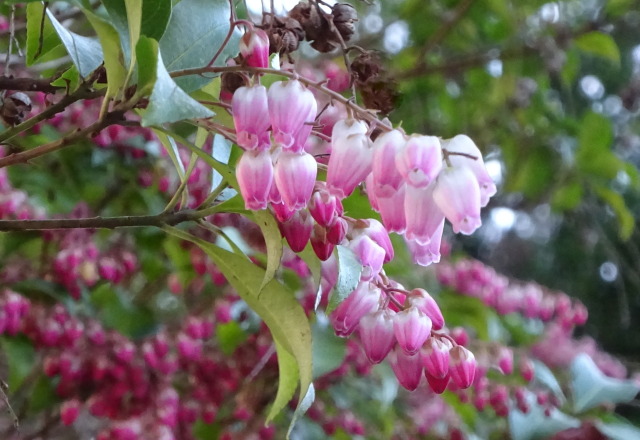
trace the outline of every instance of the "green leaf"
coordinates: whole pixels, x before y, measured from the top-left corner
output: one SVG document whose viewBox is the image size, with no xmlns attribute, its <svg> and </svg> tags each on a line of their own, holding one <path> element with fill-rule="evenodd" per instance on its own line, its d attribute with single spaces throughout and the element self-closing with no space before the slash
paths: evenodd
<svg viewBox="0 0 640 440">
<path fill-rule="evenodd" d="M 276 221 L 270 212 L 264 210 L 253 212 L 253 219 L 260 228 L 262 232 L 265 241 L 267 252 L 267 264 L 263 280 L 259 289 L 260 293 L 265 285 L 273 279 L 280 265 L 283 253 L 282 237 Z"/>
<path fill-rule="evenodd" d="M 157 74 L 157 78 L 149 102 L 148 106 L 142 117 L 142 126 L 160 125 L 164 123 L 181 121 L 186 119 L 205 118 L 214 116 L 214 113 L 194 100 L 177 85 L 169 75 L 163 63 L 161 55 L 158 53 Z"/>
<path fill-rule="evenodd" d="M 127 19 L 129 40 L 129 47 L 136 47 L 140 37 L 142 17 L 142 6 L 143 2 L 139 0 L 124 0 Z M 135 57 L 132 56 L 131 65 L 135 64 Z"/>
<path fill-rule="evenodd" d="M 619 440 L 640 439 L 640 429 L 627 422 L 628 423 L 610 423 L 596 422 L 596 426 L 598 430 L 610 440 Z"/>
<path fill-rule="evenodd" d="M 576 412 L 581 412 L 605 403 L 612 404 L 627 402 L 633 400 L 640 390 L 640 386 L 635 382 L 631 380 L 622 380 L 609 377 L 603 374 L 593 361 L 587 354 L 581 353 L 573 360 L 570 368 L 571 376 L 571 385 L 574 408 Z"/>
<path fill-rule="evenodd" d="M 628 240 L 633 232 L 635 225 L 635 219 L 633 214 L 628 208 L 622 195 L 612 190 L 602 186 L 596 186 L 595 190 L 597 194 L 603 201 L 609 205 L 616 215 L 619 225 L 619 235 L 622 240 Z"/>
<path fill-rule="evenodd" d="M 286 407 L 288 403 L 293 397 L 298 384 L 299 378 L 298 366 L 294 357 L 277 342 L 275 342 L 277 354 L 279 374 L 278 377 L 278 388 L 276 396 L 264 422 L 268 424 Z"/>
<path fill-rule="evenodd" d="M 172 4 L 171 0 L 144 0 L 142 4 L 141 34 L 159 41 L 164 34 L 171 15 Z"/>
<path fill-rule="evenodd" d="M 108 83 L 106 97 L 115 97 L 124 84 L 126 75 L 126 71 L 120 60 L 120 46 L 118 33 L 114 27 L 87 9 L 83 11 L 98 35 L 104 57 L 104 61 Z"/>
<path fill-rule="evenodd" d="M 118 290 L 114 289 L 109 284 L 102 284 L 91 292 L 90 298 L 91 304 L 99 310 L 98 314 L 101 320 L 106 326 L 114 329 L 129 337 L 136 338 L 144 336 L 150 333 L 154 328 L 155 323 L 151 311 L 145 307 L 139 306 L 133 303 L 128 295 Z"/>
<path fill-rule="evenodd" d="M 195 243 L 205 251 L 244 301 L 261 317 L 270 330 L 275 342 L 283 347 L 295 359 L 300 379 L 300 401 L 304 402 L 310 388 L 312 377 L 312 346 L 310 325 L 303 309 L 292 292 L 276 280 L 272 280 L 264 286 L 261 295 L 259 289 L 264 277 L 265 271 L 247 259 L 212 244 L 176 228 L 168 226 L 162 229 L 179 238 Z"/>
<path fill-rule="evenodd" d="M 183 0 L 174 7 L 166 32 L 160 41 L 160 49 L 168 71 L 172 72 L 192 68 L 204 67 L 212 60 L 225 40 L 229 31 L 230 23 L 229 1 L 225 0 Z M 220 66 L 225 64 L 225 60 L 238 54 L 239 33 L 235 31 L 213 65 Z M 211 77 L 195 76 L 178 78 L 176 82 L 186 91 L 190 93 L 211 81 Z"/>
<path fill-rule="evenodd" d="M 557 379 L 551 370 L 543 363 L 534 359 L 533 363 L 534 367 L 534 374 L 535 382 L 544 386 L 554 393 L 562 402 L 566 399 L 563 393 L 560 385 Z"/>
<path fill-rule="evenodd" d="M 342 338 L 337 337 L 333 331 L 332 327 L 328 325 L 320 325 L 317 320 L 312 326 L 313 344 L 313 377 L 317 378 L 338 368 L 343 362 L 346 352 L 346 340 Z"/>
<path fill-rule="evenodd" d="M 232 355 L 236 348 L 247 339 L 247 335 L 237 322 L 233 321 L 230 322 L 216 325 L 216 337 L 218 345 L 225 355 L 229 356 Z"/>
<path fill-rule="evenodd" d="M 102 2 L 109 16 L 111 22 L 115 29 L 117 30 L 120 37 L 120 42 L 124 56 L 124 60 L 127 65 L 130 65 L 131 61 L 131 43 L 129 35 L 129 26 L 127 16 L 127 12 L 124 0 L 103 0 Z"/>
<path fill-rule="evenodd" d="M 66 29 L 55 17 L 48 8 L 46 12 L 51 22 L 72 60 L 76 66 L 81 77 L 86 78 L 103 63 L 103 53 L 100 43 L 94 38 L 87 37 L 76 34 Z"/>
<path fill-rule="evenodd" d="M 30 342 L 26 338 L 20 337 L 1 337 L 0 344 L 5 355 L 9 366 L 9 375 L 7 381 L 9 387 L 9 391 L 16 390 L 24 381 L 30 373 L 32 368 L 36 365 L 36 356 L 34 348 Z"/>
<path fill-rule="evenodd" d="M 80 83 L 80 77 L 77 69 L 75 65 L 70 66 L 61 76 L 51 83 L 52 85 L 67 88 L 71 92 L 75 91 Z"/>
<path fill-rule="evenodd" d="M 571 210 L 577 207 L 581 203 L 583 194 L 583 187 L 579 182 L 570 182 L 558 188 L 553 195 L 552 201 L 551 203 L 553 208 L 560 211 Z"/>
<path fill-rule="evenodd" d="M 298 255 L 306 264 L 310 271 L 312 276 L 313 284 L 314 289 L 317 289 L 316 300 L 314 307 L 314 310 L 317 310 L 321 300 L 320 282 L 321 278 L 322 264 L 316 255 L 310 243 L 309 243 L 302 252 L 298 253 Z"/>
<path fill-rule="evenodd" d="M 336 254 L 338 261 L 338 279 L 334 288 L 327 307 L 326 313 L 329 314 L 356 289 L 360 281 L 360 276 L 363 269 L 354 252 L 339 244 L 336 248 Z"/>
<path fill-rule="evenodd" d="M 607 59 L 619 65 L 620 63 L 620 51 L 615 41 L 611 35 L 598 31 L 594 31 L 582 35 L 574 39 L 574 42 L 577 47 L 584 52 Z"/>
<path fill-rule="evenodd" d="M 28 4 L 26 13 L 27 23 L 26 61 L 27 66 L 31 65 L 41 57 L 62 43 L 50 21 L 44 20 L 44 25 L 41 33 L 41 26 L 43 22 L 44 7 L 42 2 Z"/>
<path fill-rule="evenodd" d="M 152 92 L 157 78 L 158 52 L 158 45 L 157 41 L 143 36 L 139 40 L 136 46 L 136 56 L 138 61 L 137 65 L 138 81 L 136 95 L 141 97 L 146 96 Z"/>
<path fill-rule="evenodd" d="M 588 112 L 581 121 L 578 137 L 578 161 L 583 156 L 582 160 L 586 160 L 594 158 L 599 153 L 603 151 L 608 151 L 613 141 L 613 129 L 610 120 L 603 115 L 593 112 Z"/>
</svg>

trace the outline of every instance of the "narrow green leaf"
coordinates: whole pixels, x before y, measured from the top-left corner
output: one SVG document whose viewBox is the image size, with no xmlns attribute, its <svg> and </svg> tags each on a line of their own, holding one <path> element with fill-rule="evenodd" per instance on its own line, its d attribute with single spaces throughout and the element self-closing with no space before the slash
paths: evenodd
<svg viewBox="0 0 640 440">
<path fill-rule="evenodd" d="M 562 391 L 562 389 L 557 379 L 551 370 L 543 363 L 539 361 L 535 360 L 533 361 L 534 367 L 534 374 L 535 382 L 539 384 L 544 386 L 554 393 L 562 402 L 566 399 Z"/>
<path fill-rule="evenodd" d="M 163 63 L 161 55 L 158 53 L 157 74 L 157 78 L 150 98 L 149 105 L 143 114 L 142 119 L 142 126 L 160 125 L 160 124 L 188 119 L 205 118 L 214 116 L 214 113 L 193 99 L 178 86 L 169 75 Z"/>
<path fill-rule="evenodd" d="M 610 423 L 596 422 L 596 426 L 601 433 L 611 440 L 619 440 L 640 439 L 640 429 L 636 427 L 630 423 Z"/>
<path fill-rule="evenodd" d="M 609 205 L 616 215 L 620 227 L 619 230 L 619 235 L 622 240 L 626 240 L 630 238 L 635 226 L 635 219 L 632 213 L 626 205 L 625 201 L 621 194 L 602 186 L 596 186 L 595 190 L 597 194 L 603 201 Z"/>
<path fill-rule="evenodd" d="M 140 37 L 142 18 L 142 1 L 138 0 L 124 0 L 127 18 L 129 41 L 129 47 L 135 48 Z M 135 63 L 135 53 L 133 51 L 130 63 L 131 69 Z"/>
<path fill-rule="evenodd" d="M 305 262 L 311 273 L 313 282 L 314 289 L 317 289 L 316 298 L 314 309 L 317 310 L 321 300 L 320 281 L 321 277 L 322 265 L 321 261 L 318 259 L 310 243 L 309 243 L 302 252 L 298 253 L 298 256 Z"/>
<path fill-rule="evenodd" d="M 36 362 L 36 354 L 33 346 L 26 338 L 20 337 L 10 337 L 3 336 L 0 340 L 2 350 L 8 362 L 9 368 L 9 373 L 8 378 L 4 378 L 7 382 L 9 386 L 9 390 L 15 390 L 22 384 L 29 374 Z"/>
<path fill-rule="evenodd" d="M 311 383 L 308 388 L 304 397 L 300 400 L 287 430 L 286 439 L 289 440 L 294 426 L 297 420 L 305 414 L 315 400 L 315 389 L 313 384 Z"/>
<path fill-rule="evenodd" d="M 120 38 L 120 42 L 124 56 L 124 60 L 126 65 L 130 66 L 131 60 L 131 53 L 132 49 L 129 34 L 129 26 L 127 18 L 127 12 L 124 0 L 101 0 L 109 16 L 111 23 L 118 32 Z M 155 68 L 155 63 L 151 65 Z"/>
<path fill-rule="evenodd" d="M 574 39 L 574 42 L 578 48 L 584 52 L 607 59 L 619 65 L 620 63 L 620 51 L 615 41 L 611 35 L 598 31 L 594 31 L 582 35 Z"/>
<path fill-rule="evenodd" d="M 142 3 L 142 11 L 141 34 L 154 39 L 160 40 L 166 30 L 171 14 L 172 4 L 171 0 L 144 0 Z"/>
<path fill-rule="evenodd" d="M 308 394 L 312 379 L 312 345 L 310 325 L 303 309 L 291 291 L 276 280 L 272 280 L 264 286 L 263 292 L 259 296 L 259 289 L 263 279 L 265 271 L 243 257 L 230 252 L 194 236 L 177 228 L 166 226 L 165 231 L 179 238 L 195 243 L 205 251 L 241 297 L 263 320 L 270 330 L 275 342 L 279 344 L 293 356 L 296 362 L 300 378 L 300 399 L 302 403 Z"/>
<path fill-rule="evenodd" d="M 577 207 L 581 203 L 583 194 L 583 188 L 582 183 L 575 181 L 566 184 L 558 188 L 553 195 L 551 203 L 553 208 L 560 211 L 571 210 Z"/>
<path fill-rule="evenodd" d="M 119 37 L 118 33 L 114 27 L 90 11 L 85 9 L 84 12 L 93 27 L 98 35 L 104 57 L 104 61 L 108 82 L 106 97 L 115 97 L 124 84 L 126 75 L 126 71 L 120 59 L 120 50 Z"/>
<path fill-rule="evenodd" d="M 51 11 L 47 9 L 47 14 L 52 24 L 70 56 L 77 68 L 80 75 L 84 78 L 88 77 L 92 72 L 102 64 L 103 60 L 103 52 L 100 44 L 96 39 L 79 35 L 69 31 L 57 20 Z"/>
<path fill-rule="evenodd" d="M 283 253 L 282 237 L 276 221 L 270 212 L 264 210 L 253 212 L 253 219 L 260 228 L 264 238 L 267 250 L 267 265 L 263 279 L 258 292 L 261 292 L 265 285 L 273 279 L 280 265 Z"/>
<path fill-rule="evenodd" d="M 157 41 L 143 36 L 139 40 L 136 46 L 136 56 L 138 60 L 137 69 L 138 83 L 136 93 L 139 97 L 146 96 L 152 92 L 157 78 L 158 52 L 158 45 Z"/>
<path fill-rule="evenodd" d="M 172 72 L 185 69 L 202 67 L 207 65 L 214 57 L 227 37 L 230 25 L 230 17 L 229 2 L 225 0 L 182 0 L 173 9 L 167 29 L 160 41 L 160 49 L 168 71 Z M 239 33 L 235 31 L 218 57 L 214 65 L 219 66 L 224 65 L 225 60 L 238 54 Z M 190 93 L 211 81 L 211 77 L 190 76 L 179 78 L 175 81 L 186 91 Z"/>
<path fill-rule="evenodd" d="M 326 324 L 322 325 L 317 321 L 312 325 L 313 347 L 313 377 L 317 378 L 337 369 L 343 363 L 346 352 L 346 343 L 344 338 L 340 338 L 336 336 L 331 326 Z"/>
<path fill-rule="evenodd" d="M 298 385 L 299 375 L 297 364 L 295 358 L 277 342 L 275 342 L 277 354 L 279 374 L 278 377 L 278 390 L 274 401 L 266 417 L 265 423 L 268 424 L 286 407 L 288 403 L 293 397 Z"/>
<path fill-rule="evenodd" d="M 67 88 L 71 92 L 75 91 L 80 83 L 80 77 L 77 69 L 75 65 L 72 65 L 59 77 L 54 81 L 51 84 L 55 86 L 63 87 Z"/>
<path fill-rule="evenodd" d="M 27 66 L 30 66 L 42 56 L 46 54 L 62 43 L 50 21 L 44 20 L 44 25 L 41 33 L 41 28 L 44 11 L 44 7 L 42 2 L 27 4 L 27 9 L 26 13 L 27 23 L 26 62 Z"/>
<path fill-rule="evenodd" d="M 247 339 L 247 334 L 236 321 L 231 321 L 224 324 L 218 324 L 216 327 L 216 338 L 218 345 L 225 355 L 231 356 L 237 347 Z M 297 377 L 296 379 L 296 385 L 297 383 Z"/>
<path fill-rule="evenodd" d="M 584 156 L 585 160 L 591 158 L 601 151 L 608 151 L 613 141 L 613 129 L 610 120 L 603 115 L 593 112 L 588 112 L 581 121 L 578 137 L 578 156 Z"/>
<path fill-rule="evenodd" d="M 362 272 L 362 266 L 355 255 L 353 251 L 339 244 L 336 248 L 336 254 L 338 261 L 338 279 L 331 296 L 325 313 L 329 314 L 356 289 L 360 281 L 360 276 Z"/>
<path fill-rule="evenodd" d="M 631 380 L 625 380 L 615 379 L 607 376 L 602 373 L 590 357 L 586 354 L 582 353 L 575 358 L 570 367 L 571 375 L 571 385 L 574 408 L 576 412 L 581 412 L 605 403 L 613 404 L 632 401 L 640 390 L 640 386 Z"/>
</svg>

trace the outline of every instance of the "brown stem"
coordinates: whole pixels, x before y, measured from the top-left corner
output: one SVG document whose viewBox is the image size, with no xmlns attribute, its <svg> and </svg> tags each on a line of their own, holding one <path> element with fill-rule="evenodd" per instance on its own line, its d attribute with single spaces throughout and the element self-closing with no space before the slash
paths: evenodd
<svg viewBox="0 0 640 440">
<path fill-rule="evenodd" d="M 64 87 L 60 87 L 51 85 L 52 78 L 46 79 L 16 78 L 5 76 L 0 76 L 0 90 L 19 91 L 39 91 L 47 93 L 54 93 L 59 90 L 64 90 Z"/>
<path fill-rule="evenodd" d="M 165 225 L 174 225 L 185 222 L 198 220 L 207 214 L 203 211 L 186 209 L 175 212 L 160 213 L 156 215 L 134 216 L 102 217 L 96 217 L 72 219 L 19 220 L 0 220 L 0 231 L 32 231 L 66 229 L 113 229 L 125 227 L 139 227 L 150 226 L 161 227 Z"/>
</svg>

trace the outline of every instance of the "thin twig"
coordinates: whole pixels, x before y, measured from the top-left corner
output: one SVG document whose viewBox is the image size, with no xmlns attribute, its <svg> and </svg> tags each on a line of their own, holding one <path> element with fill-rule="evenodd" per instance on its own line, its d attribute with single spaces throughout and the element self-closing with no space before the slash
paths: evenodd
<svg viewBox="0 0 640 440">
<path fill-rule="evenodd" d="M 11 417 L 13 421 L 13 425 L 15 429 L 19 429 L 19 420 L 10 403 L 9 398 L 6 393 L 6 390 L 8 390 L 8 385 L 4 381 L 0 381 L 0 396 L 4 402 L 6 406 L 7 411 Z"/>
<path fill-rule="evenodd" d="M 213 65 L 217 59 L 221 54 L 233 35 L 235 29 L 236 21 L 235 7 L 233 3 L 233 0 L 229 0 L 230 13 L 229 26 L 229 30 L 226 36 L 218 50 L 210 61 L 207 65 L 208 68 Z"/>
</svg>

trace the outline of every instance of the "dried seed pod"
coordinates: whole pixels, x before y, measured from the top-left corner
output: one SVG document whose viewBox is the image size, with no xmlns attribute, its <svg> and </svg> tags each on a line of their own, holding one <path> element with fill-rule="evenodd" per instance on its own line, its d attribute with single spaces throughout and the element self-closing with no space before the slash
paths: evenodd
<svg viewBox="0 0 640 440">
<path fill-rule="evenodd" d="M 367 52 L 362 54 L 361 54 L 354 59 L 351 64 L 351 69 L 354 81 L 363 83 L 371 79 L 378 77 L 383 71 L 381 60 L 377 55 L 371 52 Z"/>
<path fill-rule="evenodd" d="M 362 83 L 357 83 L 357 87 L 362 96 L 363 101 L 366 107 L 370 109 L 377 109 L 383 114 L 388 114 L 398 105 L 399 94 L 397 90 L 397 86 L 395 82 L 389 79 L 379 78 L 375 78 Z"/>
<path fill-rule="evenodd" d="M 8 125 L 13 126 L 20 124 L 31 110 L 32 106 L 30 97 L 22 92 L 15 92 L 5 97 L 0 103 L 0 116 Z"/>
<path fill-rule="evenodd" d="M 261 26 L 267 33 L 269 37 L 270 49 L 270 53 L 278 53 L 282 55 L 291 53 L 298 49 L 300 41 L 305 38 L 305 33 L 302 26 L 299 21 L 289 16 L 281 18 L 271 15 L 265 15 Z"/>
<path fill-rule="evenodd" d="M 353 6 L 345 3 L 337 3 L 332 7 L 333 20 L 334 24 L 345 42 L 350 40 L 355 32 L 355 22 L 358 21 L 357 12 Z"/>
</svg>

